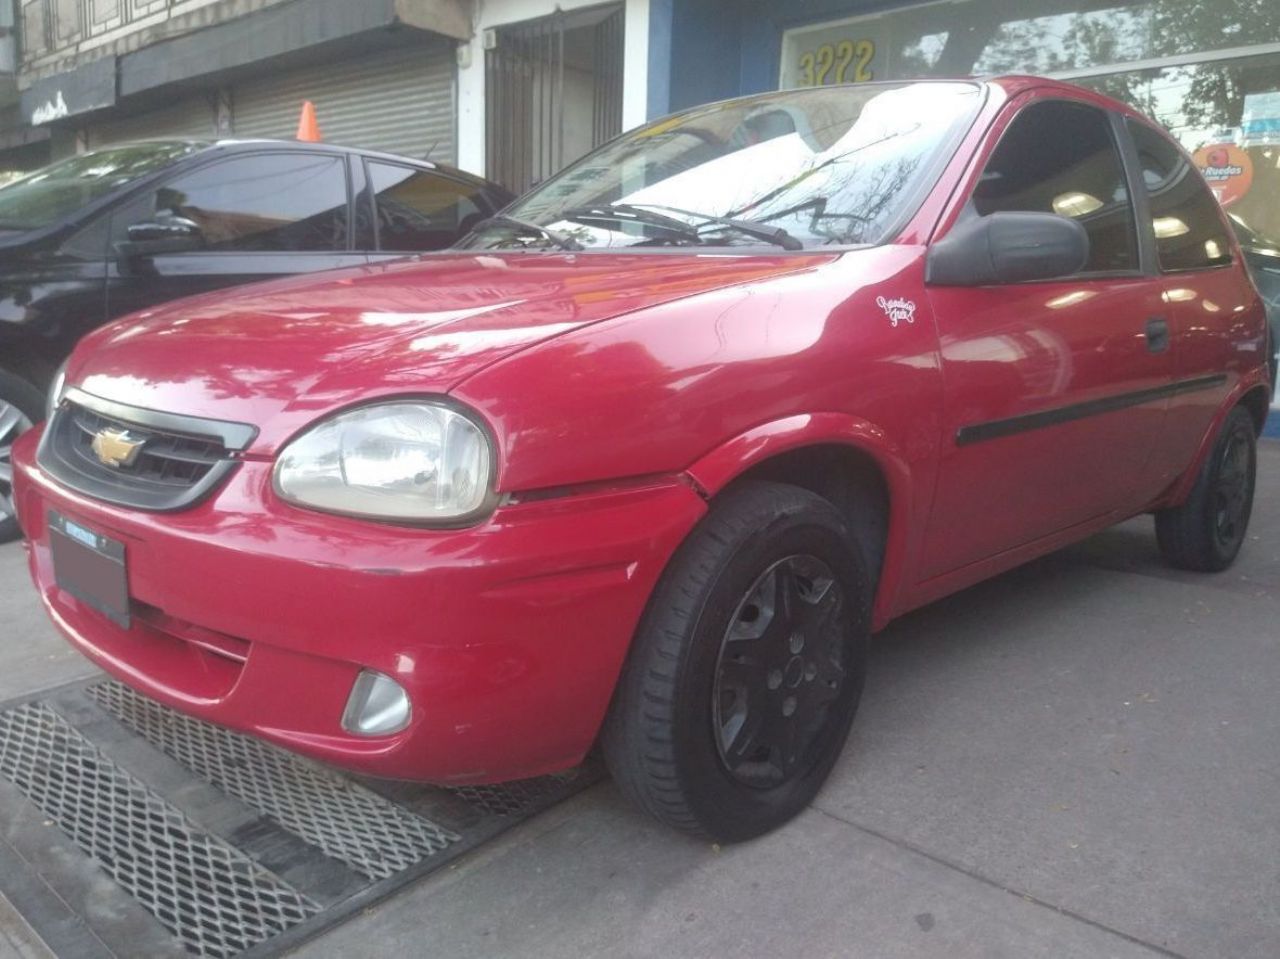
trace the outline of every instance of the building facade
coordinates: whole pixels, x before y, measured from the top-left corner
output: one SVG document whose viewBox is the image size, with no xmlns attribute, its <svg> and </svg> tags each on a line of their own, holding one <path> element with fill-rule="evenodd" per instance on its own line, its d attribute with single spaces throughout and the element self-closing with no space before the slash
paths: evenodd
<svg viewBox="0 0 1280 959">
<path fill-rule="evenodd" d="M 1280 3 L 1272 0 L 951 0 L 909 4 L 870 0 L 71 0 L 0 0 L 0 56 L 0 174 L 120 140 L 160 136 L 292 136 L 302 100 L 314 100 L 325 139 L 451 162 L 522 191 L 622 130 L 685 106 L 781 87 L 999 73 L 1038 73 L 1071 80 L 1125 99 L 1163 123 L 1195 154 L 1227 209 L 1264 236 L 1280 237 Z"/>
<path fill-rule="evenodd" d="M 459 164 L 524 189 L 647 115 L 649 0 L 235 0 L 0 0 L 0 176 L 121 141 L 162 137 L 291 137 L 304 99 L 314 101 L 325 140 Z"/>
<path fill-rule="evenodd" d="M 219 136 L 290 137 L 295 131 L 302 100 L 316 102 L 327 139 L 450 161 L 455 157 L 455 48 L 471 31 L 470 13 L 459 0 L 156 0 L 16 0 L 14 14 L 18 42 L 15 75 L 17 103 L 0 113 L 0 168 L 27 165 L 126 140 L 170 136 L 214 139 Z"/>
<path fill-rule="evenodd" d="M 726 97 L 784 87 L 929 77 L 1031 73 L 1066 79 L 1127 101 L 1163 124 L 1191 151 L 1227 210 L 1263 236 L 1280 237 L 1280 4 L 1273 0 L 957 0 L 922 3 L 894 3 L 847 0 L 671 0 L 662 12 L 666 24 L 651 23 L 651 45 L 667 44 L 670 67 L 666 77 L 650 84 L 652 114 Z"/>
</svg>

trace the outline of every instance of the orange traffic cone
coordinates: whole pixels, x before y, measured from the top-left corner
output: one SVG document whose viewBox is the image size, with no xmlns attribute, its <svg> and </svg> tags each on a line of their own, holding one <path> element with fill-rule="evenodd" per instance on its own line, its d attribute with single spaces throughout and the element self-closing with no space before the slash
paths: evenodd
<svg viewBox="0 0 1280 959">
<path fill-rule="evenodd" d="M 309 100 L 303 103 L 296 135 L 296 139 L 303 142 L 321 142 L 322 136 L 318 124 L 314 104 Z"/>
</svg>

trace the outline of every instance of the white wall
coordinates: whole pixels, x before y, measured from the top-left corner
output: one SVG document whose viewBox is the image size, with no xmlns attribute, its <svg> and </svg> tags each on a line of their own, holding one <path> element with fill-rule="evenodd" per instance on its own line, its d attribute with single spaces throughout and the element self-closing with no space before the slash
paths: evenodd
<svg viewBox="0 0 1280 959">
<path fill-rule="evenodd" d="M 475 7 L 475 33 L 469 44 L 461 45 L 458 79 L 457 163 L 461 168 L 483 176 L 485 170 L 485 53 L 483 44 L 484 30 L 553 14 L 557 9 L 572 10 L 601 4 L 601 0 L 477 0 Z M 623 103 L 622 127 L 626 130 L 645 121 L 647 113 L 649 13 L 649 0 L 625 0 Z"/>
</svg>

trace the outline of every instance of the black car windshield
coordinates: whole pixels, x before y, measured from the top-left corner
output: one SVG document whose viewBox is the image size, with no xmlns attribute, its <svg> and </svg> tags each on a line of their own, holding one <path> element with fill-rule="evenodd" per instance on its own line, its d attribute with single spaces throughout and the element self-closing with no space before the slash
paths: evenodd
<svg viewBox="0 0 1280 959">
<path fill-rule="evenodd" d="M 827 87 L 761 95 L 698 108 L 641 127 L 607 144 L 531 192 L 459 242 L 462 249 L 589 249 L 770 245 L 790 250 L 821 246 L 880 243 L 914 209 L 969 126 L 982 101 L 982 87 L 969 81 Z"/>
<path fill-rule="evenodd" d="M 0 188 L 0 229 L 31 230 L 48 226 L 78 209 L 114 190 L 202 148 L 200 142 L 156 141 L 109 148 L 77 155 L 43 168 Z"/>
</svg>

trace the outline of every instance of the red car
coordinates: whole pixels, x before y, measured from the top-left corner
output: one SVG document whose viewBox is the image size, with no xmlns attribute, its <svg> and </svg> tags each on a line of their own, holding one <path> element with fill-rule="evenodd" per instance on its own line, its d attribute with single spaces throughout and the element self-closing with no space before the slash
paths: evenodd
<svg viewBox="0 0 1280 959">
<path fill-rule="evenodd" d="M 621 788 L 662 821 L 725 842 L 778 826 L 810 801 L 839 754 L 861 693 L 869 635 L 898 615 L 1142 512 L 1154 512 L 1159 546 L 1177 567 L 1220 571 L 1238 554 L 1250 515 L 1257 436 L 1269 403 L 1265 314 L 1227 223 L 1188 157 L 1158 129 L 1120 104 L 1059 82 L 1013 79 L 855 85 L 763 95 L 692 109 L 617 138 L 480 227 L 454 251 L 173 302 L 99 330 L 75 350 L 52 419 L 15 448 L 17 508 L 30 543 L 30 567 L 49 613 L 71 642 L 110 673 L 170 706 L 363 773 L 457 785 L 535 776 L 576 764 L 597 740 Z"/>
</svg>

